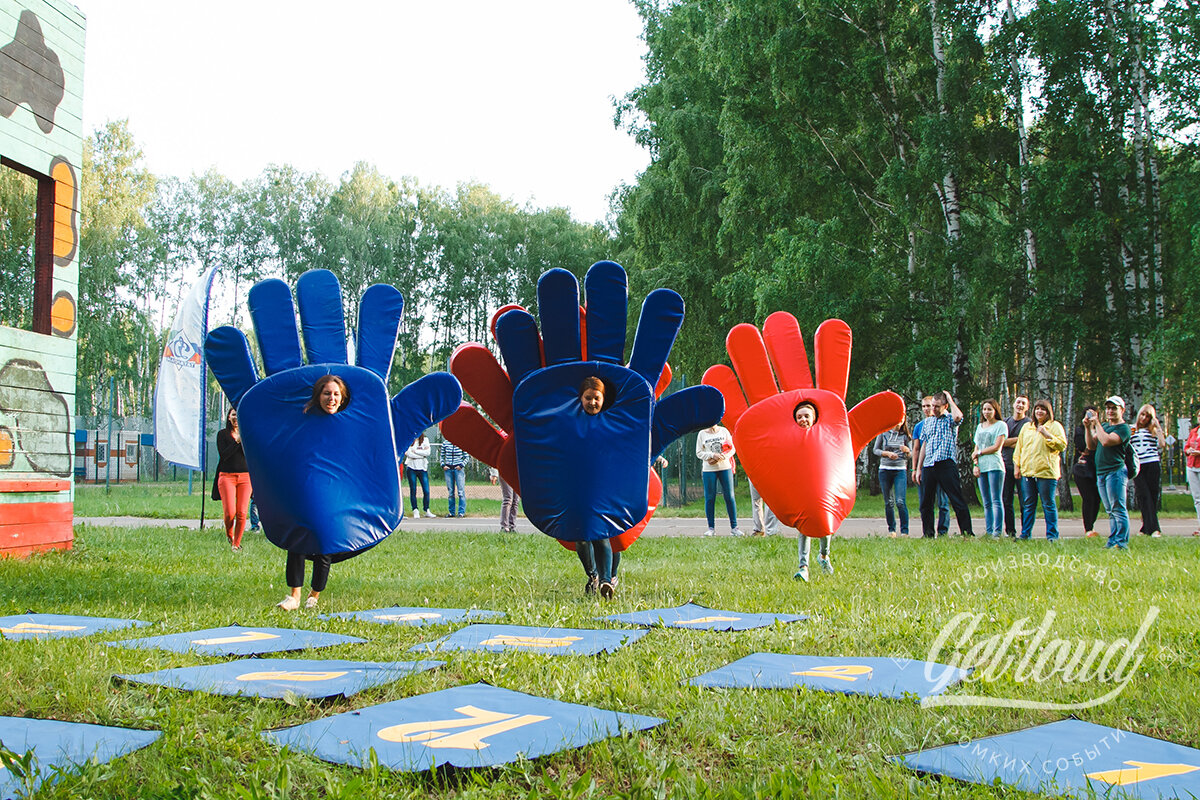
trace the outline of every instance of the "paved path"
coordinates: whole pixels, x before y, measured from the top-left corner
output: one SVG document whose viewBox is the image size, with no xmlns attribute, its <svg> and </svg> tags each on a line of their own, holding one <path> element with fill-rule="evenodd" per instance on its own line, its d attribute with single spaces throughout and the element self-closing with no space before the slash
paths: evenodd
<svg viewBox="0 0 1200 800">
<path fill-rule="evenodd" d="M 500 518 L 480 516 L 452 519 L 439 517 L 415 519 L 407 516 L 398 529 L 424 532 L 439 531 L 498 532 Z M 648 525 L 644 535 L 648 537 L 702 537 L 707 528 L 705 520 L 694 518 L 655 517 Z M 199 520 L 123 517 L 76 517 L 76 523 L 96 526 L 125 527 L 158 526 L 199 529 Z M 852 537 L 887 536 L 885 521 L 881 518 L 851 518 L 844 522 L 837 535 Z M 1196 528 L 1196 520 L 1189 518 L 1175 519 L 1161 518 L 1163 536 L 1190 536 Z M 1082 524 L 1078 519 L 1061 520 L 1060 533 L 1065 538 L 1083 538 Z M 518 533 L 538 533 L 527 520 L 520 518 L 517 524 Z M 216 531 L 223 529 L 220 518 L 206 518 L 205 527 Z M 1108 526 L 1106 518 L 1101 517 L 1097 525 L 1101 540 L 1107 536 Z M 1045 538 L 1044 523 L 1039 519 L 1034 528 L 1034 538 Z M 718 521 L 717 536 L 730 536 L 727 521 Z M 798 534 L 794 528 L 782 527 L 780 536 L 795 538 Z M 912 536 L 920 538 L 920 520 L 914 520 L 911 529 Z M 1132 521 L 1132 536 L 1136 538 L 1140 520 L 1135 512 Z M 976 533 L 983 532 L 982 517 L 973 520 Z M 743 532 L 750 533 L 750 520 L 743 520 Z M 951 533 L 957 532 L 957 526 L 951 521 Z"/>
</svg>

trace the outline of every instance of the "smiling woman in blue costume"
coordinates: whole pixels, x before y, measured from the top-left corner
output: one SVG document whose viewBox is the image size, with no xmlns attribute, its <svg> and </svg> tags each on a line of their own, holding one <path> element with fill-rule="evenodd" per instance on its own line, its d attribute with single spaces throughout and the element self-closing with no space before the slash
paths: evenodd
<svg viewBox="0 0 1200 800">
<path fill-rule="evenodd" d="M 585 593 L 592 594 L 598 592 L 604 599 L 611 599 L 615 592 L 616 580 L 615 575 L 619 563 L 620 553 L 614 553 L 609 538 L 590 541 L 580 541 L 576 547 L 576 553 L 587 575 Z M 592 417 L 602 412 L 605 402 L 605 386 L 603 381 L 595 376 L 587 376 L 582 382 L 580 389 L 580 400 L 584 413 Z"/>
<path fill-rule="evenodd" d="M 310 593 L 304 604 L 306 610 L 317 607 L 319 595 L 326 587 L 332 561 L 332 556 L 319 554 L 307 555 L 288 551 L 286 565 L 286 579 L 291 593 L 277 605 L 284 610 L 297 610 L 300 606 L 306 560 L 313 560 L 313 566 Z M 312 389 L 312 395 L 304 408 L 304 414 L 335 415 L 346 407 L 351 400 L 349 390 L 342 378 L 332 375 L 325 375 L 317 380 Z"/>
</svg>

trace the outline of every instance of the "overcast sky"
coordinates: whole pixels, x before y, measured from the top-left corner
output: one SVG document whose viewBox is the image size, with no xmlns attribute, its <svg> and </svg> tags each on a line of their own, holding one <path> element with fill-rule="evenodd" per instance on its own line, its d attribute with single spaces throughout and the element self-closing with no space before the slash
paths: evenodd
<svg viewBox="0 0 1200 800">
<path fill-rule="evenodd" d="M 338 2 L 251 0 L 190 3 L 134 0 L 74 0 L 87 17 L 84 125 L 88 132 L 113 119 L 127 118 L 153 173 L 186 177 L 212 167 L 238 182 L 259 173 L 269 163 L 286 163 L 336 179 L 357 161 L 368 161 L 390 178 L 410 177 L 449 189 L 461 181 L 479 181 L 520 204 L 569 207 L 576 218 L 589 223 L 605 217 L 609 193 L 621 182 L 633 182 L 649 156 L 613 125 L 614 101 L 643 81 L 641 22 L 628 0 L 345 0 Z"/>
</svg>

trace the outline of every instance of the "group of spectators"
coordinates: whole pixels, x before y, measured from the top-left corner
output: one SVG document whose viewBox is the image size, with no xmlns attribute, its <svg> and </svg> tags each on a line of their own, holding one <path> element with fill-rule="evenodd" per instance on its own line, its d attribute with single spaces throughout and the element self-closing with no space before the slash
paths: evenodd
<svg viewBox="0 0 1200 800">
<path fill-rule="evenodd" d="M 1055 419 L 1052 402 L 1020 395 L 1013 400 L 1012 415 L 1002 418 L 1000 403 L 986 398 L 980 406 L 980 420 L 973 433 L 972 468 L 984 509 L 985 535 L 1030 540 L 1040 501 L 1048 540 L 1058 540 L 1057 490 L 1063 455 L 1069 445 L 1063 425 Z M 1075 429 L 1071 474 L 1080 493 L 1084 528 L 1088 537 L 1098 536 L 1094 527 L 1102 504 L 1111 520 L 1107 547 L 1127 549 L 1130 525 L 1126 503 L 1127 482 L 1133 479 L 1142 516 L 1141 533 L 1156 538 L 1162 535 L 1157 514 L 1161 489 L 1161 451 L 1166 448 L 1165 423 L 1150 404 L 1142 405 L 1132 426 L 1124 420 L 1126 403 L 1118 394 L 1106 398 L 1101 411 L 1088 405 Z M 959 476 L 957 457 L 958 434 L 964 416 L 947 391 L 922 398 L 923 418 L 910 433 L 906 421 L 877 437 L 872 449 L 880 459 L 879 480 L 884 496 L 887 528 L 891 536 L 910 534 L 906 498 L 908 476 L 917 483 L 923 535 L 928 538 L 948 535 L 950 508 L 954 510 L 961 536 L 975 536 Z M 1188 459 L 1189 482 L 1200 521 L 1200 430 L 1194 428 L 1183 451 Z M 1013 505 L 1014 495 L 1020 498 L 1019 531 Z"/>
</svg>

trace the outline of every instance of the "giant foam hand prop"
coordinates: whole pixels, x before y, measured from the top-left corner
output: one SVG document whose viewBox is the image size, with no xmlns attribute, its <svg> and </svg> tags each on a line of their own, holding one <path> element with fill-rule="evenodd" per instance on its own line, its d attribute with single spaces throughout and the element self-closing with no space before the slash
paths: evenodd
<svg viewBox="0 0 1200 800">
<path fill-rule="evenodd" d="M 761 335 L 755 326 L 743 323 L 732 328 L 725 343 L 734 369 L 721 364 L 707 369 L 702 382 L 720 389 L 726 400 L 725 426 L 731 430 L 736 450 L 748 476 L 777 517 L 809 537 L 823 537 L 834 533 L 853 507 L 856 493 L 855 459 L 860 450 L 876 436 L 900 423 L 905 413 L 903 398 L 892 392 L 876 393 L 847 412 L 845 403 L 852 339 L 850 328 L 842 320 L 826 320 L 814 336 L 816 387 L 810 375 L 807 354 L 797 320 L 785 311 L 768 316 Z M 811 428 L 801 428 L 795 421 L 795 409 L 807 401 L 817 410 L 817 420 Z"/>
<path fill-rule="evenodd" d="M 237 408 L 243 446 L 266 538 L 286 550 L 307 554 L 353 554 L 377 544 L 397 526 L 402 511 L 397 458 L 423 430 L 451 414 L 461 402 L 461 387 L 452 375 L 437 372 L 415 381 L 389 400 L 386 389 L 404 300 L 398 290 L 382 284 L 369 287 L 360 299 L 355 365 L 349 365 L 341 291 L 336 277 L 327 270 L 311 270 L 300 277 L 295 287 L 301 325 L 298 332 L 290 288 L 277 278 L 258 282 L 248 293 L 248 304 L 267 377 L 260 380 L 247 340 L 238 329 L 227 326 L 209 332 L 205 345 L 208 362 L 228 399 Z M 350 402 L 337 414 L 303 413 L 316 381 L 327 373 L 340 377 L 349 389 Z M 301 350 L 302 333 L 307 364 Z"/>
<path fill-rule="evenodd" d="M 512 403 L 513 385 L 509 376 L 490 350 L 482 344 L 468 343 L 457 348 L 450 358 L 450 371 L 460 382 L 465 392 L 479 404 L 479 408 L 465 401 L 459 409 L 440 424 L 444 437 L 481 462 L 498 469 L 501 477 L 520 495 L 520 479 L 517 469 Z M 623 552 L 638 539 L 662 500 L 663 488 L 657 472 L 650 470 L 646 515 L 631 528 L 611 539 L 613 551 Z M 672 374 L 670 365 L 666 363 L 654 391 L 656 400 L 670 383 Z M 508 305 L 501 308 L 493 315 L 490 326 L 494 337 L 497 320 L 510 310 L 525 310 L 517 305 Z M 586 307 L 581 310 L 580 323 L 583 332 L 583 357 L 586 361 Z M 559 540 L 564 547 L 575 550 L 576 542 Z"/>
<path fill-rule="evenodd" d="M 644 302 L 629 363 L 623 364 L 626 333 L 627 281 L 624 269 L 612 262 L 599 262 L 590 268 L 585 279 L 586 326 L 580 311 L 578 282 L 570 272 L 557 268 L 544 273 L 538 281 L 539 325 L 529 313 L 516 307 L 506 311 L 495 321 L 495 334 L 507 368 L 507 374 L 478 344 L 461 347 L 452 360 L 452 369 L 492 374 L 467 388 L 498 425 L 498 430 L 466 406 L 441 426 L 452 441 L 469 442 L 487 463 L 494 463 L 521 494 L 525 513 L 538 529 L 560 540 L 575 542 L 617 537 L 635 527 L 647 515 L 651 460 L 679 435 L 708 426 L 722 416 L 721 395 L 709 387 L 691 387 L 656 403 L 655 391 L 684 315 L 683 301 L 677 293 L 662 288 L 651 293 Z M 604 409 L 593 417 L 584 413 L 579 398 L 581 381 L 590 375 L 600 378 L 606 385 Z M 504 387 L 511 387 L 511 400 L 504 397 Z M 514 463 L 517 481 L 510 480 Z"/>
</svg>

